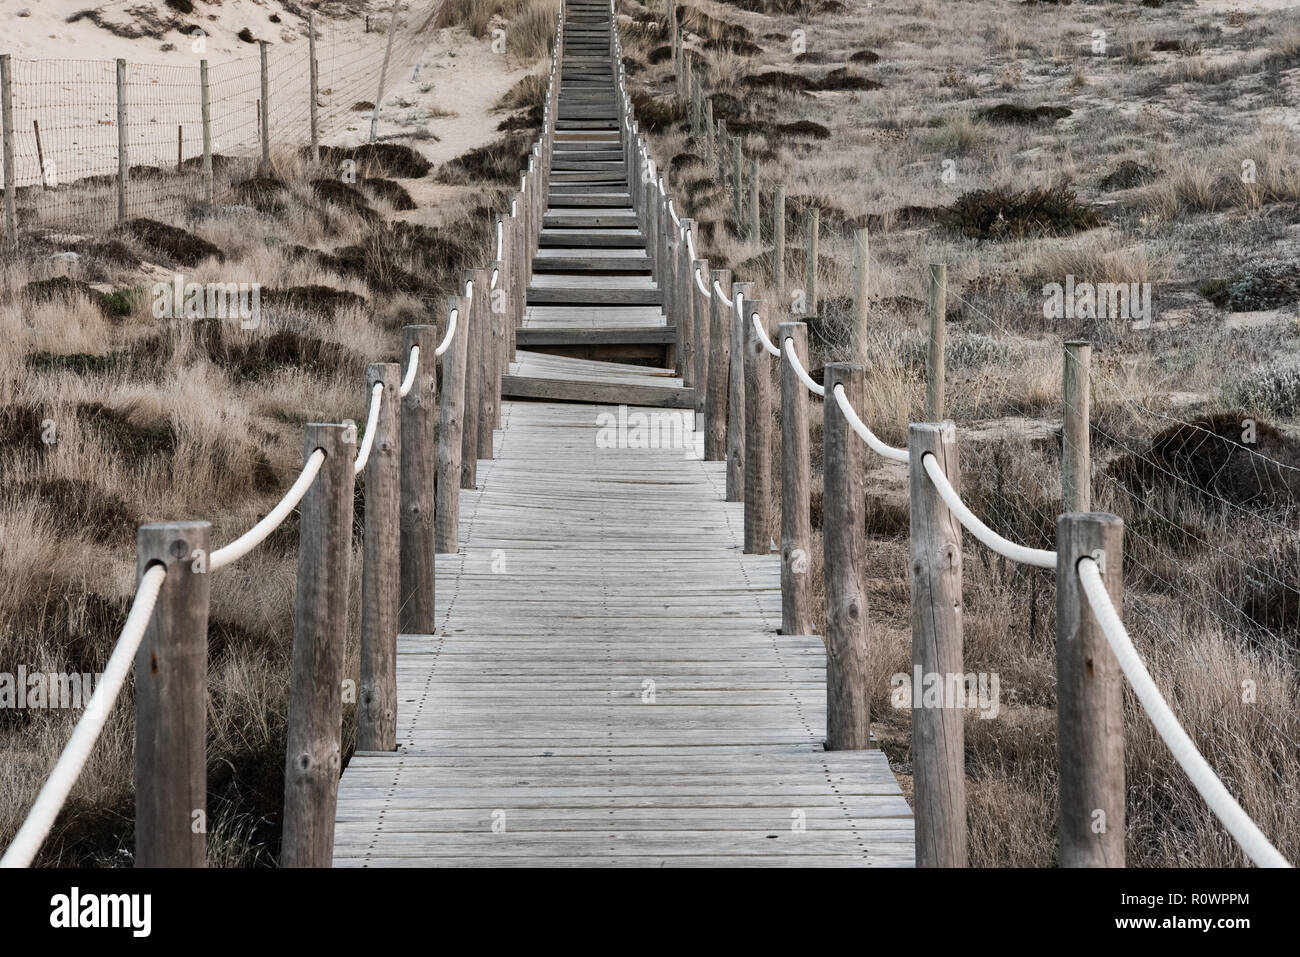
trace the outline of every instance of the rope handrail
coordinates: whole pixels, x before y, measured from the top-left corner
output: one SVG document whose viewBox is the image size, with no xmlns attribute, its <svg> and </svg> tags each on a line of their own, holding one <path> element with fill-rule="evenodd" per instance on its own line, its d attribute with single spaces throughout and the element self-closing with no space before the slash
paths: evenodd
<svg viewBox="0 0 1300 957">
<path fill-rule="evenodd" d="M 408 364 L 406 372 L 399 389 L 399 396 L 404 398 L 408 395 L 413 385 L 418 369 L 420 351 L 418 345 L 413 345 L 409 352 Z"/>
<path fill-rule="evenodd" d="M 1078 562 L 1076 570 L 1089 605 L 1126 678 L 1159 735 L 1210 809 L 1237 842 L 1249 859 L 1260 867 L 1291 867 L 1227 789 L 1184 730 L 1162 695 L 1134 646 L 1105 586 L 1098 563 L 1086 555 Z"/>
<path fill-rule="evenodd" d="M 781 351 L 770 340 L 763 326 L 759 313 L 756 311 L 751 313 L 751 320 L 762 344 L 765 350 L 771 355 L 775 357 L 780 357 Z"/>
<path fill-rule="evenodd" d="M 278 504 L 260 521 L 244 534 L 227 545 L 213 551 L 209 557 L 209 567 L 211 571 L 216 571 L 242 558 L 259 545 L 284 519 L 306 494 L 324 462 L 327 453 L 318 447 L 308 458 L 299 476 Z"/>
<path fill-rule="evenodd" d="M 693 230 L 686 229 L 684 230 L 686 243 L 690 258 L 692 262 L 699 257 L 698 256 L 695 249 L 693 239 Z"/>
<path fill-rule="evenodd" d="M 922 458 L 922 465 L 946 506 L 966 529 L 993 551 L 1016 562 L 1051 569 L 1056 568 L 1057 552 L 1027 547 L 1011 541 L 996 533 L 975 516 L 960 498 L 944 473 L 933 453 L 927 451 Z"/>
<path fill-rule="evenodd" d="M 796 352 L 789 344 L 793 342 L 793 338 L 787 337 L 783 343 L 786 347 L 785 353 L 796 375 L 809 391 L 816 395 L 825 397 L 825 388 L 812 379 L 802 364 Z"/>
<path fill-rule="evenodd" d="M 129 614 L 100 679 L 59 758 L 14 838 L 0 860 L 0 868 L 22 868 L 30 866 L 73 788 L 103 728 L 130 671 L 136 654 L 152 615 L 166 575 L 166 565 L 156 564 L 146 569 L 139 582 Z"/>
<path fill-rule="evenodd" d="M 371 401 L 365 428 L 365 433 L 354 464 L 354 475 L 360 475 L 365 467 L 373 446 L 375 433 L 377 428 L 384 387 L 382 382 L 376 382 L 372 390 Z"/>
<path fill-rule="evenodd" d="M 853 429 L 876 454 L 894 461 L 907 462 L 911 459 L 907 450 L 891 446 L 880 440 L 858 415 L 851 405 L 846 392 L 842 384 L 837 383 L 833 390 L 834 397 L 838 406 Z M 790 338 L 785 342 L 792 342 Z"/>
<path fill-rule="evenodd" d="M 435 348 L 435 356 L 440 357 L 445 354 L 451 343 L 457 331 L 458 316 L 459 308 L 453 308 L 450 312 L 447 330 L 446 330 L 443 341 Z"/>
<path fill-rule="evenodd" d="M 694 275 L 697 287 L 705 297 L 711 296 L 711 292 L 704 282 L 701 269 L 697 267 L 694 271 Z"/>
<path fill-rule="evenodd" d="M 729 299 L 722 291 L 719 281 L 714 279 L 712 286 L 713 294 L 717 296 L 724 305 L 728 308 L 733 308 L 733 300 Z"/>
</svg>

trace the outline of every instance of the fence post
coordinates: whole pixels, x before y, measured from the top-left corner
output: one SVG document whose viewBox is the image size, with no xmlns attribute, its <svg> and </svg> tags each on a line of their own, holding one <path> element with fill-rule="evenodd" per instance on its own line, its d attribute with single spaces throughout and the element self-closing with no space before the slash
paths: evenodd
<svg viewBox="0 0 1300 957">
<path fill-rule="evenodd" d="M 261 147 L 263 173 L 268 176 L 271 169 L 270 146 L 270 118 L 271 107 L 269 77 L 269 41 L 259 41 L 261 85 L 261 109 L 260 113 L 262 148 Z"/>
<path fill-rule="evenodd" d="M 1090 468 L 1090 388 L 1089 375 L 1091 346 L 1087 341 L 1066 341 L 1063 368 L 1063 405 L 1062 485 L 1063 511 L 1068 512 L 1086 512 L 1091 509 Z"/>
<path fill-rule="evenodd" d="M 733 313 L 723 305 L 722 298 L 711 284 L 712 295 L 709 302 L 709 340 L 705 411 L 705 459 L 709 461 L 723 461 L 726 457 L 727 413 L 727 397 L 731 342 L 729 323 Z M 730 269 L 714 269 L 711 278 L 723 294 L 730 295 L 731 275 Z"/>
<path fill-rule="evenodd" d="M 206 769 L 207 639 L 210 587 L 208 568 L 210 523 L 196 521 L 140 525 L 137 541 L 137 583 L 151 565 L 164 564 L 167 574 L 135 658 L 135 780 L 136 784 L 135 867 L 204 867 L 206 847 Z"/>
<path fill-rule="evenodd" d="M 917 867 L 966 867 L 967 839 L 964 749 L 964 698 L 949 698 L 950 689 L 964 685 L 962 614 L 962 530 L 957 520 L 945 506 L 922 464 L 923 455 L 932 454 L 953 486 L 960 487 L 955 428 L 951 422 L 910 425 L 909 434 L 912 665 L 913 669 L 911 713 Z M 917 691 L 922 687 L 931 687 L 937 681 L 941 699 L 936 703 Z"/>
<path fill-rule="evenodd" d="M 1117 611 L 1123 606 L 1122 557 L 1123 522 L 1116 516 L 1102 513 L 1065 513 L 1057 519 L 1057 695 L 1060 810 L 1059 825 L 1059 864 L 1063 867 L 1125 867 L 1125 795 L 1122 672 L 1092 612 L 1078 576 L 1077 563 L 1084 557 L 1094 557 L 1101 566 L 1106 589 Z"/>
<path fill-rule="evenodd" d="M 749 184 L 750 212 L 748 231 L 750 240 L 755 243 L 761 243 L 760 184 L 759 179 L 759 162 L 755 159 L 751 159 L 749 163 L 749 170 L 750 180 Z"/>
<path fill-rule="evenodd" d="M 737 235 L 741 235 L 743 228 L 743 214 L 742 210 L 743 200 L 743 160 L 740 140 L 738 136 L 732 138 L 732 176 L 733 198 L 733 218 Z"/>
<path fill-rule="evenodd" d="M 14 159 L 15 155 L 14 136 L 14 113 L 12 79 L 12 59 L 10 54 L 0 55 L 0 110 L 2 114 L 4 178 L 3 186 L 7 239 L 11 250 L 17 250 L 18 244 Z"/>
<path fill-rule="evenodd" d="M 868 358 L 866 345 L 867 341 L 869 282 L 869 234 L 866 227 L 854 228 L 854 248 L 852 270 L 852 280 L 854 311 L 854 343 L 859 361 L 866 363 Z"/>
<path fill-rule="evenodd" d="M 781 530 L 782 634 L 804 635 L 813 633 L 810 572 L 811 525 L 810 502 L 809 396 L 807 390 L 793 370 L 789 356 L 790 349 L 807 365 L 808 360 L 807 325 L 801 322 L 783 322 L 779 324 L 777 344 L 781 351 L 781 463 L 782 477 L 780 514 Z"/>
<path fill-rule="evenodd" d="M 705 96 L 704 103 L 706 164 L 712 165 L 714 159 L 714 138 L 715 132 L 713 110 L 711 98 Z"/>
<path fill-rule="evenodd" d="M 711 275 L 707 259 L 695 259 L 692 264 L 692 280 L 689 289 L 692 306 L 692 319 L 694 364 L 693 383 L 695 391 L 695 411 L 702 416 L 709 382 L 710 306 L 713 298 L 710 285 Z M 710 289 L 710 295 L 701 294 L 696 278 L 697 272 L 705 287 Z"/>
<path fill-rule="evenodd" d="M 744 361 L 745 418 L 744 527 L 744 553 L 767 554 L 771 551 L 770 502 L 771 440 L 771 377 L 769 363 L 771 358 L 764 347 L 751 317 L 756 313 L 766 329 L 766 311 L 762 301 L 745 299 L 741 325 L 745 336 Z"/>
<path fill-rule="evenodd" d="M 824 368 L 824 470 L 823 521 L 826 616 L 826 643 L 827 729 L 826 750 L 850 750 L 870 748 L 870 695 L 868 690 L 865 576 L 865 446 L 842 413 L 834 396 L 836 386 L 843 386 L 850 405 L 856 410 L 863 409 L 864 367 L 855 363 L 828 363 Z"/>
<path fill-rule="evenodd" d="M 810 206 L 806 215 L 806 238 L 807 246 L 806 259 L 805 312 L 809 315 L 818 315 L 818 250 L 820 209 L 815 206 Z"/>
<path fill-rule="evenodd" d="M 384 57 L 382 63 L 378 89 L 372 113 L 369 135 L 369 143 L 375 143 L 377 138 L 377 125 L 386 83 L 386 76 L 391 56 L 398 18 L 401 0 L 392 0 L 392 15 L 390 20 Z"/>
<path fill-rule="evenodd" d="M 483 275 L 485 270 L 481 269 L 466 270 L 463 280 L 472 284 L 472 293 L 466 309 L 461 312 L 462 331 L 468 335 L 464 402 L 462 415 L 463 426 L 460 488 L 473 490 L 476 486 L 477 462 L 480 455 L 479 440 L 479 421 L 482 414 L 484 355 L 487 343 L 482 318 L 484 314 L 483 305 L 488 295 L 487 283 Z"/>
<path fill-rule="evenodd" d="M 310 424 L 306 426 L 304 457 L 321 448 L 327 457 L 301 503 L 299 555 L 289 696 L 281 867 L 326 867 L 331 866 L 338 781 L 341 770 L 342 686 L 346 646 L 353 509 L 355 434 L 344 425 Z"/>
<path fill-rule="evenodd" d="M 363 543 L 361 652 L 356 747 L 360 751 L 391 751 L 396 749 L 396 650 L 401 602 L 402 488 L 402 429 L 405 410 L 400 405 L 401 366 L 396 363 L 375 363 L 368 365 L 366 395 L 369 400 L 375 384 L 383 384 L 376 432 L 365 469 L 365 510 Z"/>
<path fill-rule="evenodd" d="M 463 297 L 448 297 L 448 316 L 453 308 L 457 311 L 457 328 L 445 354 L 441 358 L 441 382 L 437 447 L 436 507 L 435 511 L 436 551 L 440 553 L 455 553 L 458 549 L 459 492 L 462 469 L 464 422 L 464 409 L 467 391 L 466 380 L 469 341 L 466 327 L 469 321 L 467 302 Z"/>
<path fill-rule="evenodd" d="M 686 217 L 681 217 L 677 255 L 677 273 L 674 285 L 674 299 L 673 306 L 677 316 L 679 351 L 679 359 L 682 369 L 681 373 L 684 387 L 693 387 L 695 371 L 695 343 L 693 297 L 694 285 L 693 272 L 693 261 L 690 256 L 690 246 L 687 237 L 694 228 L 694 220 Z"/>
<path fill-rule="evenodd" d="M 116 62 L 116 91 L 118 142 L 118 163 L 117 194 L 118 216 L 119 222 L 125 222 L 128 214 L 127 199 L 127 190 L 129 171 L 127 127 L 126 80 L 126 60 L 118 58 Z"/>
<path fill-rule="evenodd" d="M 314 22 L 314 13 L 308 13 L 309 64 L 309 116 L 312 157 L 314 163 L 320 164 L 318 111 L 319 79 L 318 61 L 316 51 L 316 36 Z"/>
<path fill-rule="evenodd" d="M 945 352 L 946 326 L 946 264 L 930 264 L 928 274 L 927 308 L 929 323 L 927 376 L 925 411 L 927 422 L 938 422 L 945 417 Z"/>
<path fill-rule="evenodd" d="M 746 421 L 745 355 L 747 340 L 742 323 L 741 314 L 753 292 L 754 284 L 750 282 L 732 282 L 733 307 L 730 311 L 729 337 L 730 337 L 727 416 L 726 458 L 727 464 L 726 501 L 745 501 Z"/>
<path fill-rule="evenodd" d="M 215 198 L 212 152 L 210 91 L 207 58 L 200 61 L 200 102 L 202 142 L 202 158 L 201 173 L 203 184 L 205 203 L 209 207 L 214 204 Z"/>
<path fill-rule="evenodd" d="M 480 458 L 491 459 L 494 455 L 494 431 L 500 423 L 500 400 L 501 378 L 500 357 L 504 351 L 504 310 L 498 309 L 498 303 L 504 290 L 492 287 L 491 280 L 492 269 L 497 269 L 498 285 L 504 280 L 503 264 L 495 260 L 484 269 L 485 281 L 485 294 L 480 315 L 483 325 L 483 343 L 481 389 L 478 444 Z M 495 228 L 492 239 L 495 245 Z"/>
<path fill-rule="evenodd" d="M 774 243 L 772 273 L 773 285 L 778 294 L 784 294 L 785 280 L 785 248 L 786 244 L 785 199 L 785 186 L 779 184 L 774 187 L 772 216 L 773 220 L 773 239 Z"/>
</svg>

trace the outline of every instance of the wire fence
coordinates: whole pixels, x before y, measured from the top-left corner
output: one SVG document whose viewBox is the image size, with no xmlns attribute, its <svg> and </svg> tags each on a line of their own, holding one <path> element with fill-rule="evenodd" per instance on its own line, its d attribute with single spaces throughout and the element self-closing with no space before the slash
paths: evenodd
<svg viewBox="0 0 1300 957">
<path fill-rule="evenodd" d="M 206 38 L 197 33 L 189 39 L 191 65 L 132 63 L 108 60 L 31 60 L 6 58 L 4 157 L 12 156 L 11 167 L 0 161 L 7 190 L 5 229 L 11 244 L 20 231 L 42 229 L 87 231 L 113 225 L 125 205 L 125 218 L 175 215 L 207 199 L 204 176 L 204 77 L 206 65 L 207 123 L 213 167 L 219 175 L 233 160 L 257 157 L 263 149 L 263 125 L 271 150 L 299 149 L 312 143 L 312 69 L 309 37 L 289 45 L 265 44 L 261 53 L 220 63 L 206 62 Z M 314 30 L 317 70 L 315 103 L 318 140 L 335 138 L 360 121 L 368 126 L 376 103 L 419 70 L 419 56 L 432 37 L 442 0 L 424 0 L 399 6 L 390 47 L 389 18 L 368 18 L 365 28 L 356 20 L 318 20 L 303 28 L 306 35 Z M 225 204 L 233 199 L 229 182 L 217 175 L 214 182 L 213 201 Z M 127 170 L 119 189 L 119 169 Z"/>
</svg>

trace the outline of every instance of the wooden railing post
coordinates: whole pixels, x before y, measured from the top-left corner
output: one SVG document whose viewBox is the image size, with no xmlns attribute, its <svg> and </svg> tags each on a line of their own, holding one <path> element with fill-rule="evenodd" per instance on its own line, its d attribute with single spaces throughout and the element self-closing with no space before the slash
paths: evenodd
<svg viewBox="0 0 1300 957">
<path fill-rule="evenodd" d="M 859 362 L 867 363 L 869 284 L 869 233 L 866 227 L 853 229 L 854 246 L 852 272 L 852 280 L 854 311 L 853 342 Z"/>
<path fill-rule="evenodd" d="M 742 208 L 743 204 L 743 160 L 741 144 L 739 137 L 732 137 L 732 166 L 733 218 L 737 235 L 741 235 L 744 229 Z"/>
<path fill-rule="evenodd" d="M 749 166 L 749 184 L 750 212 L 748 230 L 750 242 L 758 243 L 762 242 L 761 231 L 760 182 L 758 159 L 751 159 Z"/>
<path fill-rule="evenodd" d="M 745 355 L 748 339 L 741 313 L 747 309 L 755 285 L 750 282 L 732 282 L 733 307 L 730 311 L 729 333 L 730 337 L 726 445 L 727 474 L 726 483 L 726 501 L 745 501 L 746 421 Z"/>
<path fill-rule="evenodd" d="M 773 286 L 779 295 L 783 295 L 785 290 L 785 259 L 786 253 L 785 186 L 779 184 L 774 188 L 773 197 L 772 226 L 774 247 L 773 252 L 772 275 Z M 782 309 L 788 304 L 782 302 Z"/>
<path fill-rule="evenodd" d="M 771 507 L 770 498 L 771 444 L 771 356 L 766 352 L 751 317 L 756 313 L 766 329 L 766 311 L 762 301 L 745 299 L 742 320 L 745 338 L 744 361 L 745 416 L 744 531 L 744 553 L 767 554 L 771 551 Z"/>
<path fill-rule="evenodd" d="M 135 867 L 205 867 L 207 817 L 206 790 L 207 640 L 210 589 L 208 569 L 210 523 L 197 521 L 141 525 L 137 540 L 137 582 L 152 565 L 163 564 L 167 573 L 135 658 L 135 767 L 136 797 L 135 832 Z"/>
<path fill-rule="evenodd" d="M 730 324 L 733 312 L 724 305 L 721 297 L 711 284 L 712 295 L 709 302 L 709 325 L 708 374 L 705 389 L 705 459 L 709 461 L 723 461 L 726 457 L 728 383 L 731 345 Z M 731 271 L 727 269 L 714 269 L 711 278 L 724 295 L 730 296 Z"/>
<path fill-rule="evenodd" d="M 818 258 L 820 209 L 815 205 L 808 208 L 806 216 L 806 243 L 805 314 L 812 316 L 818 315 Z"/>
<path fill-rule="evenodd" d="M 1059 516 L 1057 530 L 1057 689 L 1059 793 L 1059 864 L 1063 867 L 1125 867 L 1125 793 L 1122 673 L 1083 591 L 1077 569 L 1080 559 L 1091 556 L 1101 565 L 1106 588 L 1117 611 L 1123 607 L 1122 551 L 1123 523 L 1117 516 L 1100 513 L 1067 513 Z"/>
<path fill-rule="evenodd" d="M 834 395 L 835 387 L 842 384 L 851 407 L 863 410 L 864 370 L 859 363 L 828 363 L 824 368 L 824 473 L 823 520 L 826 629 L 827 736 L 825 750 L 849 750 L 870 748 L 870 695 L 868 690 L 865 576 L 865 446 L 841 411 Z"/>
<path fill-rule="evenodd" d="M 1090 343 L 1083 341 L 1066 341 L 1065 345 L 1063 373 L 1062 507 L 1065 512 L 1086 512 L 1091 509 L 1090 442 L 1089 426 L 1090 416 Z"/>
<path fill-rule="evenodd" d="M 958 521 L 945 506 L 923 465 L 923 455 L 932 454 L 954 488 L 961 489 L 955 429 L 951 421 L 940 424 L 912 424 L 909 433 L 912 664 L 921 681 L 912 681 L 911 720 L 917 867 L 966 867 L 967 839 L 964 741 L 965 698 L 949 701 L 947 692 L 954 682 L 964 682 L 962 615 L 962 530 Z M 938 705 L 915 693 L 917 685 L 937 681 L 943 692 Z"/>
<path fill-rule="evenodd" d="M 365 468 L 365 508 L 363 541 L 361 654 L 356 746 L 358 750 L 391 751 L 396 749 L 396 651 L 403 583 L 418 590 L 412 598 L 420 613 L 433 607 L 432 515 L 412 514 L 407 528 L 419 522 L 419 533 L 408 536 L 407 547 L 416 553 L 415 540 L 428 549 L 428 598 L 423 602 L 422 583 L 402 579 L 402 476 L 412 474 L 402 469 L 402 433 L 406 418 L 433 420 L 431 388 L 418 409 L 407 412 L 400 394 L 402 368 L 398 363 L 372 363 L 367 370 L 367 399 L 377 383 L 383 387 L 375 436 Z M 408 488 L 408 505 L 417 506 L 423 501 L 432 503 L 432 462 L 420 461 L 415 467 L 428 489 Z M 409 426 L 421 442 L 427 440 L 421 422 L 412 421 Z M 433 327 L 406 327 L 417 331 Z M 407 399 L 417 392 L 414 385 Z M 418 552 L 410 557 L 419 562 Z"/>
<path fill-rule="evenodd" d="M 695 391 L 695 410 L 702 418 L 709 381 L 710 315 L 711 293 L 711 277 L 708 260 L 703 258 L 692 261 L 692 280 L 690 288 L 692 308 L 692 325 L 694 336 L 693 350 L 694 358 L 693 384 Z M 696 278 L 697 274 L 702 280 L 706 289 L 710 289 L 709 295 L 700 292 Z"/>
<path fill-rule="evenodd" d="M 811 635 L 813 628 L 810 553 L 811 545 L 809 415 L 809 397 L 807 389 L 794 372 L 788 353 L 792 349 L 802 363 L 808 364 L 807 327 L 803 322 L 782 322 L 778 329 L 777 347 L 782 350 L 781 365 L 781 536 L 782 634 Z"/>
<path fill-rule="evenodd" d="M 18 241 L 14 160 L 15 154 L 15 134 L 12 71 L 12 56 L 4 53 L 0 58 L 0 123 L 3 141 L 3 184 L 6 234 L 8 247 L 11 251 L 18 249 Z"/>
<path fill-rule="evenodd" d="M 271 168 L 270 149 L 270 113 L 271 107 L 269 77 L 269 41 L 259 40 L 261 104 L 260 116 L 261 152 L 261 170 L 263 175 L 270 175 Z"/>
<path fill-rule="evenodd" d="M 434 610 L 435 590 L 435 474 L 434 463 L 437 434 L 436 356 L 437 330 L 433 325 L 412 325 L 403 328 L 403 353 L 409 363 L 411 346 L 420 346 L 415 379 L 407 396 L 396 398 L 394 404 L 400 402 L 400 430 L 396 459 L 400 463 L 399 488 L 400 585 L 398 627 L 404 634 L 433 634 L 435 626 Z M 367 494 L 369 490 L 369 473 L 367 469 Z"/>
<path fill-rule="evenodd" d="M 212 153 L 211 110 L 208 61 L 204 58 L 200 63 L 200 119 L 201 125 L 202 159 L 201 172 L 203 183 L 205 205 L 212 206 L 215 201 L 215 188 Z"/>
<path fill-rule="evenodd" d="M 462 469 L 465 400 L 467 392 L 466 379 L 469 342 L 466 326 L 469 319 L 466 299 L 461 296 L 448 297 L 448 316 L 457 309 L 457 328 L 446 353 L 441 357 L 441 383 L 437 443 L 437 471 L 435 501 L 435 544 L 437 553 L 455 553 L 458 549 L 459 493 Z M 428 361 L 436 363 L 438 358 L 430 356 Z"/>
<path fill-rule="evenodd" d="M 484 321 L 486 313 L 484 306 L 489 294 L 484 268 L 466 270 L 463 280 L 472 283 L 472 295 L 467 309 L 460 312 L 461 330 L 467 335 L 468 341 L 463 418 L 461 473 L 460 486 L 464 489 L 476 488 L 477 461 L 481 454 L 479 423 L 483 409 L 485 357 L 490 337 Z"/>
<path fill-rule="evenodd" d="M 480 444 L 484 458 L 492 458 L 494 454 L 494 430 L 501 425 L 502 378 L 507 346 L 507 293 L 503 284 L 509 282 L 506 263 L 502 260 L 490 262 L 487 272 L 490 279 L 494 269 L 497 273 L 497 287 L 489 290 L 485 310 L 490 335 L 486 359 L 487 378 L 485 392 L 485 414 L 480 421 Z"/>
<path fill-rule="evenodd" d="M 116 81 L 118 153 L 117 200 L 118 222 L 125 222 L 128 217 L 127 193 L 129 180 L 128 137 L 128 113 L 126 97 L 126 60 L 119 58 L 116 62 Z"/>
<path fill-rule="evenodd" d="M 674 286 L 674 307 L 678 328 L 679 356 L 683 385 L 689 388 L 694 386 L 695 370 L 695 356 L 694 295 L 693 262 L 686 237 L 694 228 L 694 220 L 681 216 L 680 222 L 676 280 Z"/>
<path fill-rule="evenodd" d="M 307 424 L 304 459 L 320 448 L 327 456 L 301 503 L 298 571 L 294 610 L 294 628 L 289 693 L 281 867 L 330 867 L 332 860 L 337 787 L 341 769 L 342 686 L 346 648 L 353 509 L 355 431 L 343 425 Z"/>
<path fill-rule="evenodd" d="M 930 264 L 928 272 L 927 307 L 928 319 L 928 348 L 926 401 L 925 406 L 927 421 L 940 422 L 945 416 L 945 355 L 946 323 L 946 264 Z"/>
</svg>

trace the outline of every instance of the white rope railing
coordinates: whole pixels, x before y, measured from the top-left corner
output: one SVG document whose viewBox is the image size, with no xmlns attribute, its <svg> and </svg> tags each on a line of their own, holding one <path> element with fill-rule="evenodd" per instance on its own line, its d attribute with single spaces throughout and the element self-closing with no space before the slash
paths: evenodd
<svg viewBox="0 0 1300 957">
<path fill-rule="evenodd" d="M 445 354 L 451 343 L 457 331 L 458 317 L 458 308 L 453 308 L 450 313 L 447 330 L 446 330 L 443 341 L 435 348 L 435 356 L 440 357 Z"/>
<path fill-rule="evenodd" d="M 1057 553 L 1049 550 L 1030 548 L 1011 541 L 993 531 L 971 512 L 962 501 L 948 480 L 933 453 L 927 452 L 922 459 L 923 467 L 945 504 L 963 526 L 988 547 L 999 554 L 1019 563 L 1054 569 L 1057 561 Z"/>
<path fill-rule="evenodd" d="M 723 292 L 719 282 L 714 279 L 712 287 L 713 292 L 728 309 L 733 308 L 733 301 L 726 296 Z"/>
<path fill-rule="evenodd" d="M 771 355 L 778 358 L 781 354 L 780 350 L 770 341 L 762 322 L 759 313 L 756 311 L 751 313 L 751 320 L 759 338 L 765 350 Z"/>
<path fill-rule="evenodd" d="M 84 767 L 131 669 L 138 649 L 150 620 L 166 575 L 166 566 L 157 564 L 146 569 L 139 582 L 129 614 L 97 685 L 60 756 L 18 832 L 0 860 L 0 868 L 26 868 L 32 863 Z"/>
<path fill-rule="evenodd" d="M 266 516 L 243 535 L 222 548 L 213 551 L 209 557 L 209 570 L 215 571 L 234 563 L 257 547 L 284 519 L 298 504 L 307 492 L 324 462 L 326 455 L 322 449 L 316 449 L 308 458 L 300 475 L 278 504 Z"/>
<path fill-rule="evenodd" d="M 786 348 L 786 354 L 796 375 L 809 391 L 816 395 L 825 397 L 825 388 L 812 379 L 801 362 L 796 352 L 792 347 L 793 339 L 787 336 L 783 344 Z"/>
<path fill-rule="evenodd" d="M 838 406 L 853 429 L 876 454 L 894 461 L 907 462 L 911 459 L 907 450 L 888 445 L 878 438 L 856 413 L 849 401 L 843 385 L 837 383 L 833 391 L 834 397 Z M 787 338 L 786 342 L 791 343 L 792 339 Z"/>
<path fill-rule="evenodd" d="M 404 379 L 401 383 L 399 390 L 399 396 L 403 398 L 407 396 L 413 386 L 418 369 L 420 353 L 419 345 L 413 345 L 410 349 L 407 368 Z"/>
<path fill-rule="evenodd" d="M 706 286 L 702 276 L 702 271 L 698 267 L 694 270 L 694 274 L 697 287 L 703 295 L 707 297 L 711 295 L 709 288 Z"/>
<path fill-rule="evenodd" d="M 364 470 L 372 449 L 383 397 L 383 382 L 376 382 L 372 390 L 372 396 L 365 429 L 365 433 L 354 464 L 354 475 L 359 475 Z"/>
<path fill-rule="evenodd" d="M 1123 672 L 1159 735 L 1211 810 L 1237 842 L 1249 859 L 1259 867 L 1291 867 L 1229 792 L 1184 730 L 1157 687 L 1136 649 L 1107 592 L 1099 566 L 1093 558 L 1085 556 L 1078 563 L 1077 570 L 1086 598 Z"/>
</svg>

